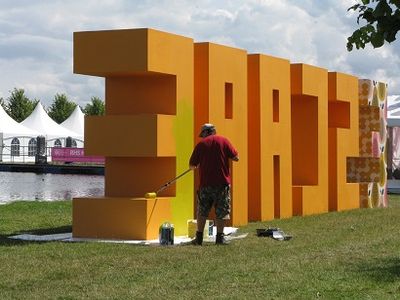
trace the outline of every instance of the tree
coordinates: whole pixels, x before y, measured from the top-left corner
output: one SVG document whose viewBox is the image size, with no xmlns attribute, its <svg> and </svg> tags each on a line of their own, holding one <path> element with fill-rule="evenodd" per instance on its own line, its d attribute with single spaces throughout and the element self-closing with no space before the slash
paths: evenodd
<svg viewBox="0 0 400 300">
<path fill-rule="evenodd" d="M 3 98 L 1 96 L 0 99 L 0 105 L 5 111 L 6 109 L 6 104 Z"/>
<path fill-rule="evenodd" d="M 348 51 L 353 51 L 353 44 L 357 49 L 364 48 L 366 44 L 371 44 L 375 48 L 381 47 L 386 42 L 390 43 L 396 40 L 396 35 L 400 28 L 400 0 L 359 0 L 360 3 L 354 5 L 347 10 L 358 11 L 359 14 L 357 19 L 357 23 L 360 24 L 360 20 L 365 20 L 367 24 L 354 31 L 352 35 L 348 39 L 347 47 Z"/>
<path fill-rule="evenodd" d="M 36 106 L 39 100 L 30 100 L 25 94 L 24 89 L 19 89 L 15 88 L 11 93 L 10 97 L 7 99 L 7 103 L 5 105 L 5 109 L 9 116 L 13 118 L 15 121 L 20 122 L 27 118 L 32 112 Z"/>
<path fill-rule="evenodd" d="M 89 116 L 92 115 L 104 115 L 105 113 L 105 106 L 104 101 L 97 97 L 92 97 L 91 99 L 91 103 L 86 104 L 86 105 L 83 111 L 84 111 L 84 114 Z"/>
<path fill-rule="evenodd" d="M 71 114 L 75 108 L 76 104 L 68 99 L 68 97 L 64 94 L 56 94 L 54 98 L 53 102 L 49 108 L 48 109 L 48 114 L 52 119 L 58 123 L 61 123 L 67 119 Z"/>
</svg>

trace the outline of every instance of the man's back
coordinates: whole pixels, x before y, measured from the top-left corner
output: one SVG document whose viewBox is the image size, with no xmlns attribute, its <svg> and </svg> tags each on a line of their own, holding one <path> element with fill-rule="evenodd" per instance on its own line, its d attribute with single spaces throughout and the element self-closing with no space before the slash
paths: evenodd
<svg viewBox="0 0 400 300">
<path fill-rule="evenodd" d="M 199 165 L 200 173 L 200 186 L 215 186 L 227 184 L 230 184 L 229 160 L 237 156 L 237 152 L 226 138 L 216 135 L 211 135 L 202 139 L 196 146 L 190 160 L 190 165 Z"/>
</svg>

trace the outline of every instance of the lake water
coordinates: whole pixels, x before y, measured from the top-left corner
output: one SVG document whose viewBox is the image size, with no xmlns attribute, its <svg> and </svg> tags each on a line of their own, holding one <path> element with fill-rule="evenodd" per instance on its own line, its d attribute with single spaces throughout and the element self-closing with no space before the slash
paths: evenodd
<svg viewBox="0 0 400 300">
<path fill-rule="evenodd" d="M 53 201 L 58 200 L 69 200 L 75 197 L 104 196 L 104 176 L 92 175 L 75 175 L 53 174 L 43 174 L 12 172 L 0 172 L 0 204 L 4 204 L 13 201 L 22 200 L 26 200 L 30 201 L 39 200 Z"/>
</svg>

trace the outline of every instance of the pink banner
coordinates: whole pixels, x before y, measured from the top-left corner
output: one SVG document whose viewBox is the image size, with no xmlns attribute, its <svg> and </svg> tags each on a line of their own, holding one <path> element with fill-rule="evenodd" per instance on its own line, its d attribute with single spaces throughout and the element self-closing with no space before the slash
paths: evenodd
<svg viewBox="0 0 400 300">
<path fill-rule="evenodd" d="M 104 157 L 98 156 L 85 156 L 84 153 L 84 148 L 68 148 L 54 147 L 51 149 L 51 153 L 52 161 L 73 162 L 97 163 L 104 163 L 105 160 Z"/>
</svg>

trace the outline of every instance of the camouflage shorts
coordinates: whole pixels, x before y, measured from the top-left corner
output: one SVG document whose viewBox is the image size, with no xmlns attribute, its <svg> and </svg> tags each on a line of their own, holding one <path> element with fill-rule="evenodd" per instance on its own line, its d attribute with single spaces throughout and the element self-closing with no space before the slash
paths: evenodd
<svg viewBox="0 0 400 300">
<path fill-rule="evenodd" d="M 210 211 L 213 205 L 215 208 L 216 219 L 230 219 L 230 185 L 223 185 L 214 187 L 213 186 L 205 187 L 200 188 L 197 193 L 198 199 L 198 204 L 197 209 L 199 214 L 204 217 L 208 217 Z"/>
</svg>

